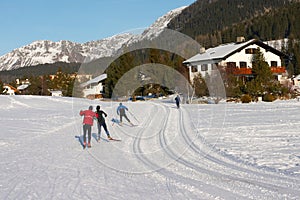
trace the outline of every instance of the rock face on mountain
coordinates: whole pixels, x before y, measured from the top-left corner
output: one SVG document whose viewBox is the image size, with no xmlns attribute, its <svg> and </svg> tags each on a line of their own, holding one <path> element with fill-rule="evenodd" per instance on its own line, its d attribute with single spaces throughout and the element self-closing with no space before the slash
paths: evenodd
<svg viewBox="0 0 300 200">
<path fill-rule="evenodd" d="M 14 50 L 6 55 L 0 57 L 0 71 L 6 70 L 10 70 L 15 69 L 26 66 L 32 66 L 40 64 L 52 63 L 59 62 L 67 62 L 65 63 L 78 62 L 78 63 L 87 62 L 93 59 L 112 55 L 114 51 L 118 49 L 133 36 L 130 34 L 122 34 L 101 40 L 88 42 L 83 44 L 73 42 L 69 41 L 64 41 L 54 42 L 45 40 L 43 41 L 36 41 L 30 44 Z"/>
<path fill-rule="evenodd" d="M 150 27 L 143 31 L 143 33 L 139 34 L 124 33 L 100 40 L 87 42 L 82 44 L 69 41 L 61 41 L 55 42 L 46 40 L 36 41 L 30 44 L 14 50 L 7 54 L 0 57 L 0 71 L 17 69 L 21 67 L 30 66 L 41 64 L 61 62 L 72 63 L 79 63 L 88 62 L 103 57 L 113 56 L 119 49 L 125 45 L 129 45 L 133 42 L 142 41 L 140 40 L 153 38 L 158 36 L 160 31 L 166 28 L 171 19 L 178 15 L 185 7 L 179 8 L 169 12 L 155 21 Z"/>
</svg>

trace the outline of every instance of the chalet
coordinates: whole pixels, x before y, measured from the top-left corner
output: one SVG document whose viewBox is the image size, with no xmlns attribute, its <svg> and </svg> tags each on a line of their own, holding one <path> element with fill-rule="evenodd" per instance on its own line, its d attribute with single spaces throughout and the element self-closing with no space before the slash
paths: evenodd
<svg viewBox="0 0 300 200">
<path fill-rule="evenodd" d="M 18 85 L 17 90 L 18 90 L 20 94 L 26 94 L 26 90 L 27 91 L 29 86 L 31 85 L 29 81 L 29 79 L 27 79 L 20 81 L 20 79 L 16 79 L 16 84 Z"/>
<path fill-rule="evenodd" d="M 4 84 L 3 86 L 3 90 L 4 89 L 2 93 L 4 94 L 11 95 L 16 95 L 14 94 L 18 92 L 17 88 L 14 87 L 8 84 Z"/>
<path fill-rule="evenodd" d="M 107 74 L 103 74 L 99 76 L 86 82 L 81 84 L 81 86 L 83 89 L 83 93 L 85 98 L 102 98 L 102 97 L 104 90 L 104 82 L 107 77 Z"/>
<path fill-rule="evenodd" d="M 206 49 L 201 49 L 199 53 L 183 62 L 189 69 L 189 77 L 192 81 L 195 75 L 195 74 L 200 72 L 203 78 L 207 74 L 211 74 L 212 70 L 222 68 L 229 72 L 233 73 L 234 75 L 239 76 L 246 78 L 249 77 L 253 77 L 252 72 L 252 59 L 254 54 L 259 50 L 263 53 L 265 60 L 271 68 L 271 70 L 278 80 L 284 75 L 286 74 L 286 70 L 284 66 L 282 66 L 282 58 L 285 57 L 285 54 L 266 44 L 258 40 L 254 39 L 247 41 L 245 41 L 243 37 L 238 37 L 237 42 L 222 45 L 212 48 Z"/>
</svg>

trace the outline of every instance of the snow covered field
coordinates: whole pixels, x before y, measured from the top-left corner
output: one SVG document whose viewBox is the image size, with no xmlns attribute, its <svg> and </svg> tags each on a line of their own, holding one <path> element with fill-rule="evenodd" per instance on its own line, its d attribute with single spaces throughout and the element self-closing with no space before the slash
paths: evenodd
<svg viewBox="0 0 300 200">
<path fill-rule="evenodd" d="M 180 110 L 176 109 L 175 104 L 169 101 L 125 102 L 132 114 L 127 115 L 138 126 L 132 127 L 127 124 L 120 126 L 116 124 L 112 125 L 111 119 L 116 117 L 117 102 L 104 102 L 79 99 L 30 96 L 0 96 L 0 163 L 0 199 L 194 199 L 300 199 L 300 102 L 294 100 L 269 103 L 200 105 L 182 105 Z M 99 104 L 108 115 L 107 120 L 108 128 L 114 138 L 121 138 L 121 142 L 108 142 L 103 131 L 101 142 L 95 142 L 97 128 L 94 124 L 93 131 L 92 148 L 83 150 L 75 136 L 82 136 L 82 118 L 78 115 L 79 111 Z"/>
</svg>

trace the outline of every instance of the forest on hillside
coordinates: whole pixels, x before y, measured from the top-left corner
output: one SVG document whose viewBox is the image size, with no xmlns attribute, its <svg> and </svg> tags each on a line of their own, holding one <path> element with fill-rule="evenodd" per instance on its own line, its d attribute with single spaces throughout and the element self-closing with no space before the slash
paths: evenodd
<svg viewBox="0 0 300 200">
<path fill-rule="evenodd" d="M 29 66 L 16 69 L 7 71 L 0 71 L 0 79 L 2 82 L 6 82 L 8 83 L 18 78 L 20 79 L 24 78 L 41 76 L 46 75 L 51 75 L 55 74 L 59 70 L 63 72 L 68 74 L 72 74 L 76 73 L 79 69 L 81 65 L 81 63 L 72 63 L 56 62 L 58 63 L 46 64 L 42 64 L 34 66 Z"/>
</svg>

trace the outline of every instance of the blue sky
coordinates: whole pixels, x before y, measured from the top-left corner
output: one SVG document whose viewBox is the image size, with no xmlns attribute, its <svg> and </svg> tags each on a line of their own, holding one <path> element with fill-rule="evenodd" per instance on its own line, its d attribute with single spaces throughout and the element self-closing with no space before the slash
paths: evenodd
<svg viewBox="0 0 300 200">
<path fill-rule="evenodd" d="M 34 41 L 39 40 L 50 40 L 55 41 L 64 40 L 68 40 L 81 43 L 93 40 L 96 40 L 112 36 L 119 33 L 125 32 L 129 30 L 148 27 L 158 18 L 173 9 L 183 6 L 191 4 L 197 0 L 0 0 L 0 24 L 1 28 L 0 35 L 0 56 L 22 46 L 29 44 Z"/>
</svg>

